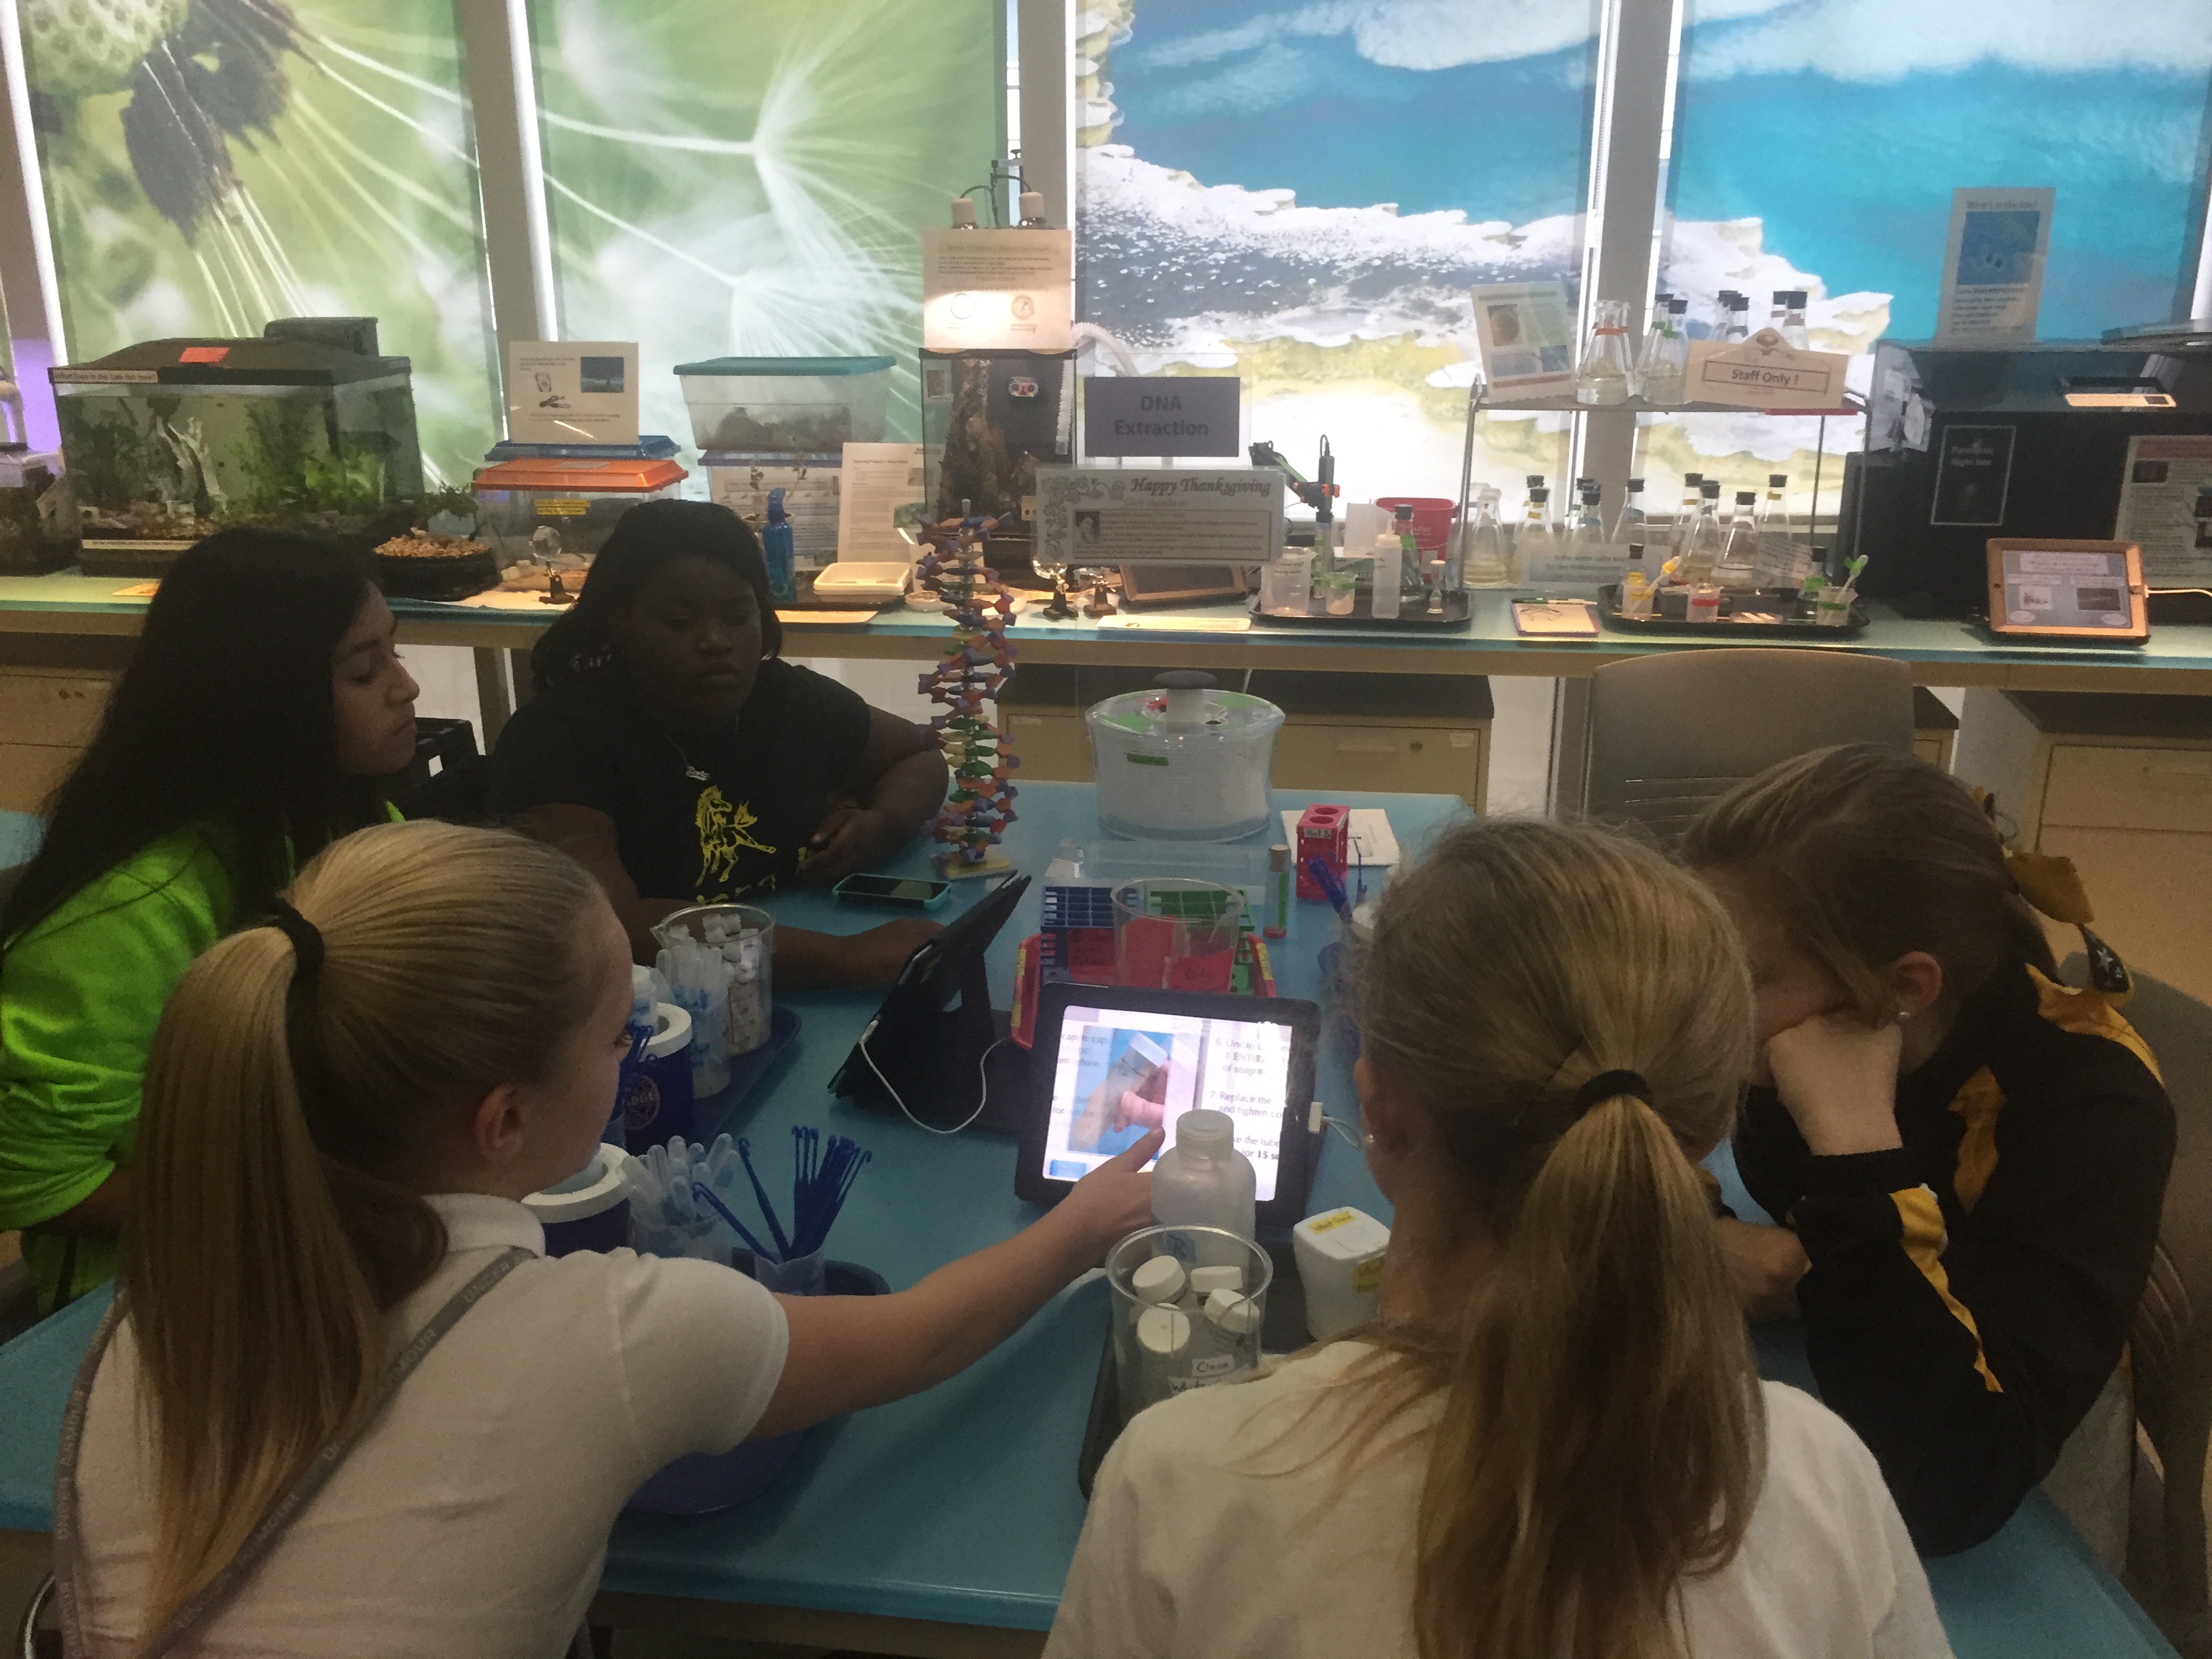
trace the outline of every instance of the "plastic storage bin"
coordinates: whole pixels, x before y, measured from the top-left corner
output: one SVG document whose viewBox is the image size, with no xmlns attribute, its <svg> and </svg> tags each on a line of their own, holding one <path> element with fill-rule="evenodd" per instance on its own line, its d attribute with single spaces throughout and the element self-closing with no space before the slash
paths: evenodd
<svg viewBox="0 0 2212 1659">
<path fill-rule="evenodd" d="M 1273 744 L 1285 718 L 1282 709 L 1260 697 L 1211 690 L 1211 677 L 1188 670 L 1161 676 L 1162 682 L 1197 682 L 1111 697 L 1088 708 L 1085 718 L 1092 742 L 1099 822 L 1109 832 L 1130 837 L 1201 842 L 1233 841 L 1269 826 L 1273 820 L 1270 785 Z"/>
<path fill-rule="evenodd" d="M 595 555 L 623 514 L 641 501 L 675 497 L 687 472 L 671 460 L 520 459 L 480 469 L 474 483 L 478 511 L 477 538 L 489 544 L 502 566 L 530 556 L 586 560 Z"/>
<path fill-rule="evenodd" d="M 887 356 L 861 357 L 725 357 L 677 366 L 698 449 L 747 452 L 837 452 L 843 443 L 882 441 L 893 359 Z"/>
</svg>

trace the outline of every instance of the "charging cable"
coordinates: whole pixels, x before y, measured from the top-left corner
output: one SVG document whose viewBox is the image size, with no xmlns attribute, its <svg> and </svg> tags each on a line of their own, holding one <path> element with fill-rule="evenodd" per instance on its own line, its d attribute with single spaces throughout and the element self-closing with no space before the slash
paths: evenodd
<svg viewBox="0 0 2212 1659">
<path fill-rule="evenodd" d="M 988 1064 L 991 1054 L 1012 1039 L 1000 1037 L 988 1047 L 979 1060 L 978 1071 L 980 1095 L 976 1107 L 960 1124 L 947 1128 L 924 1122 L 912 1111 L 882 1073 L 868 1050 L 867 1042 L 877 1029 L 877 1022 L 872 1020 L 855 1046 L 882 1087 L 903 1115 L 913 1125 L 933 1135 L 950 1136 L 962 1133 L 977 1121 L 987 1106 L 988 1097 Z"/>
</svg>

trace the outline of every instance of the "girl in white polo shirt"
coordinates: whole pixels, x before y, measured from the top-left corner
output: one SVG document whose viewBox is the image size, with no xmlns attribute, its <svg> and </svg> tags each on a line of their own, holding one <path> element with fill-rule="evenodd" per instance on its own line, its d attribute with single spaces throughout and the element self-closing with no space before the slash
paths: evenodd
<svg viewBox="0 0 2212 1659">
<path fill-rule="evenodd" d="M 1245 1382 L 1189 1392 L 1139 1414 L 1103 1463 L 1047 1655 L 1122 1659 L 1340 1659 L 1350 1654 L 1444 1659 L 1605 1659 L 1682 1653 L 1742 1659 L 1948 1654 L 1923 1574 L 1870 1455 L 1839 1419 L 1802 1392 L 1759 1381 L 1692 1162 L 1730 1127 L 1752 1040 L 1752 996 L 1741 945 L 1714 898 L 1654 853 L 1598 832 L 1530 822 L 1466 827 L 1386 889 L 1358 981 L 1359 1085 L 1370 1170 L 1395 1210 L 1380 1322 Z"/>
<path fill-rule="evenodd" d="M 884 1297 L 782 1299 L 722 1265 L 614 1254 L 543 1258 L 541 1231 L 520 1201 L 586 1163 L 614 1094 L 630 995 L 627 940 L 592 877 L 562 853 L 508 835 L 423 823 L 370 829 L 331 846 L 300 875 L 271 923 L 233 934 L 194 963 L 167 1006 L 151 1052 L 138 1147 L 139 1206 L 124 1240 L 123 1291 L 88 1359 L 64 1430 L 56 1547 L 72 1655 L 377 1655 L 550 1659 L 568 1650 L 596 1586 L 609 1528 L 629 1494 L 672 1458 L 782 1432 L 930 1386 L 979 1358 L 1148 1215 L 1151 1138 L 1079 1184 L 1068 1200 L 1021 1234 Z"/>
</svg>

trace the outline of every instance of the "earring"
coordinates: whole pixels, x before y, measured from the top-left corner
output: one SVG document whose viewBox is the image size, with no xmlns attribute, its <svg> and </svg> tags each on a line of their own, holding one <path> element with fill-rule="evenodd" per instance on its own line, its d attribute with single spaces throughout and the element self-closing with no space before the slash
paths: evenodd
<svg viewBox="0 0 2212 1659">
<path fill-rule="evenodd" d="M 1908 1006 L 1900 1005 L 1897 1011 L 1897 1018 L 1900 1024 L 1905 1023 L 1913 1017 L 1913 1010 Z"/>
<path fill-rule="evenodd" d="M 1371 1131 L 1363 1131 L 1361 1145 L 1364 1153 L 1371 1153 L 1376 1145 L 1376 1138 Z"/>
</svg>

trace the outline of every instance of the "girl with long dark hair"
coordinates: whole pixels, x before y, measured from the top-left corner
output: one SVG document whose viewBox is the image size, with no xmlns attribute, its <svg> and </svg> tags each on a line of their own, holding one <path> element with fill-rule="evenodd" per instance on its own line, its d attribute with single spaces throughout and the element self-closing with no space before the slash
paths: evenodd
<svg viewBox="0 0 2212 1659">
<path fill-rule="evenodd" d="M 704 502 L 647 502 L 625 514 L 599 554 L 576 605 L 548 631 L 532 654 L 537 692 L 501 732 L 491 769 L 490 808 L 520 829 L 573 854 L 600 879 L 641 961 L 653 958 L 652 927 L 678 908 L 766 892 L 794 881 L 821 885 L 861 869 L 913 838 L 945 797 L 945 765 L 927 729 L 871 706 L 836 682 L 783 660 L 764 559 L 752 531 L 728 508 Z M 935 926 L 903 919 L 848 937 L 779 927 L 775 945 L 779 984 L 886 984 Z"/>
<path fill-rule="evenodd" d="M 376 779 L 401 771 L 413 757 L 415 685 L 394 650 L 395 623 L 363 560 L 308 537 L 234 528 L 208 538 L 179 558 L 149 605 L 142 637 L 91 747 L 52 800 L 43 845 L 0 908 L 0 1229 L 21 1228 L 41 1305 L 50 1308 L 107 1279 L 131 1195 L 130 1162 L 146 1053 L 164 1002 L 190 963 L 284 884 L 295 866 L 335 837 L 385 816 Z"/>
</svg>

